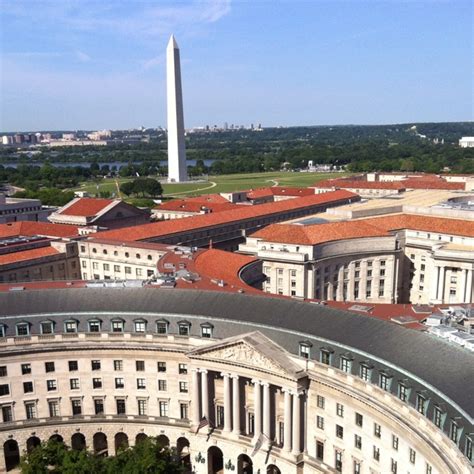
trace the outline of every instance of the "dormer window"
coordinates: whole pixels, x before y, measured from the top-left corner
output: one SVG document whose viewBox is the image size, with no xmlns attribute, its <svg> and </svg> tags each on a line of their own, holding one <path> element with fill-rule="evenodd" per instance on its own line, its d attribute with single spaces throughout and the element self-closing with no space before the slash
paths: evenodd
<svg viewBox="0 0 474 474">
<path fill-rule="evenodd" d="M 75 320 L 71 319 L 64 322 L 64 332 L 67 333 L 76 333 L 78 328 L 78 324 L 77 320 Z"/>
<path fill-rule="evenodd" d="M 156 322 L 156 332 L 159 334 L 163 334 L 163 335 L 168 333 L 169 321 L 168 321 L 164 319 L 161 319 Z"/>
<path fill-rule="evenodd" d="M 371 382 L 372 376 L 372 366 L 367 363 L 361 363 L 360 366 L 360 370 L 359 375 L 361 379 L 367 382 Z"/>
<path fill-rule="evenodd" d="M 213 325 L 209 323 L 205 323 L 201 324 L 201 337 L 206 338 L 212 338 L 213 336 Z"/>
<path fill-rule="evenodd" d="M 190 329 L 191 323 L 187 321 L 181 321 L 179 322 L 178 323 L 178 334 L 181 336 L 189 336 L 190 334 Z"/>
<path fill-rule="evenodd" d="M 352 369 L 352 358 L 348 356 L 341 356 L 340 359 L 340 370 L 341 370 L 347 373 L 351 373 Z"/>
<path fill-rule="evenodd" d="M 40 323 L 40 326 L 41 334 L 53 334 L 54 332 L 54 322 L 49 320 L 48 320 Z"/>
<path fill-rule="evenodd" d="M 331 349 L 323 348 L 320 352 L 320 361 L 322 364 L 331 365 L 333 351 Z"/>
<path fill-rule="evenodd" d="M 6 336 L 6 326 L 2 324 L 0 324 L 0 337 L 2 337 L 2 338 Z"/>
<path fill-rule="evenodd" d="M 312 343 L 308 341 L 301 341 L 299 344 L 299 356 L 304 358 L 306 359 L 310 359 L 310 353 L 312 345 Z"/>
<path fill-rule="evenodd" d="M 147 321 L 144 319 L 136 319 L 138 320 L 134 320 L 134 332 L 138 333 L 142 333 L 146 332 L 147 325 Z"/>
<path fill-rule="evenodd" d="M 30 327 L 29 323 L 25 322 L 21 322 L 16 325 L 16 335 L 19 336 L 28 336 L 30 333 Z"/>
<path fill-rule="evenodd" d="M 124 332 L 124 320 L 120 319 L 113 319 L 111 322 L 111 331 L 114 333 L 120 333 Z"/>
<path fill-rule="evenodd" d="M 380 372 L 379 377 L 379 387 L 386 391 L 390 391 L 391 384 L 392 380 L 392 376 L 385 372 Z"/>
<path fill-rule="evenodd" d="M 101 330 L 101 321 L 98 319 L 92 319 L 88 321 L 88 331 L 92 333 L 99 333 Z"/>
</svg>

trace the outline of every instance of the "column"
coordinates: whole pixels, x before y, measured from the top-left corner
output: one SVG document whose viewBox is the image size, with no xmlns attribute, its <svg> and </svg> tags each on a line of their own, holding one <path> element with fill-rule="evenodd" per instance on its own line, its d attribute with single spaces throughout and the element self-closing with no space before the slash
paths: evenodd
<svg viewBox="0 0 474 474">
<path fill-rule="evenodd" d="M 208 381 L 208 371 L 206 370 L 201 370 L 201 386 L 202 396 L 201 400 L 202 404 L 202 416 L 204 419 L 204 417 L 209 420 L 209 404 Z"/>
<path fill-rule="evenodd" d="M 232 411 L 231 404 L 230 378 L 229 374 L 222 374 L 224 382 L 224 426 L 223 431 L 227 432 L 231 432 L 231 422 L 232 416 L 231 409 Z"/>
<path fill-rule="evenodd" d="M 438 299 L 440 303 L 443 303 L 444 299 L 444 294 L 445 274 L 445 269 L 444 267 L 440 267 L 440 272 L 438 288 L 437 301 Z"/>
<path fill-rule="evenodd" d="M 338 272 L 337 293 L 336 297 L 337 301 L 343 301 L 344 299 L 344 294 L 343 290 L 344 284 L 344 264 L 341 264 L 339 269 Z"/>
<path fill-rule="evenodd" d="M 271 437 L 271 417 L 270 394 L 270 387 L 267 382 L 262 383 L 263 389 L 263 433 L 268 438 L 264 441 L 269 441 Z"/>
<path fill-rule="evenodd" d="M 261 435 L 262 425 L 261 420 L 262 422 L 261 415 L 262 417 L 261 408 L 261 396 L 260 381 L 256 380 L 253 380 L 254 386 L 254 442 L 256 442 Z"/>
<path fill-rule="evenodd" d="M 467 290 L 466 292 L 467 274 L 468 270 L 461 268 L 461 275 L 460 290 L 461 288 L 460 295 L 460 302 L 462 303 L 466 302 L 467 294 L 466 296 Z"/>
<path fill-rule="evenodd" d="M 288 389 L 284 389 L 284 433 L 283 446 L 283 450 L 288 453 L 291 451 L 291 393 Z"/>
<path fill-rule="evenodd" d="M 474 270 L 471 269 L 467 271 L 467 275 L 466 294 L 466 302 L 469 303 L 474 302 L 472 301 L 473 281 L 473 276 Z"/>
<path fill-rule="evenodd" d="M 200 421 L 200 404 L 199 381 L 199 374 L 198 369 L 192 369 L 192 392 L 193 396 L 192 403 L 192 420 L 193 424 L 197 426 Z"/>
<path fill-rule="evenodd" d="M 440 268 L 439 266 L 435 266 L 435 278 L 430 280 L 430 302 L 432 302 L 437 299 L 439 280 Z"/>
<path fill-rule="evenodd" d="M 298 393 L 293 393 L 293 423 L 292 430 L 293 434 L 292 445 L 292 454 L 297 455 L 301 453 L 300 446 L 300 398 Z"/>
<path fill-rule="evenodd" d="M 232 412 L 233 418 L 233 429 L 232 431 L 234 435 L 240 435 L 240 396 L 239 375 L 232 375 L 233 385 L 232 390 L 233 414 Z"/>
</svg>

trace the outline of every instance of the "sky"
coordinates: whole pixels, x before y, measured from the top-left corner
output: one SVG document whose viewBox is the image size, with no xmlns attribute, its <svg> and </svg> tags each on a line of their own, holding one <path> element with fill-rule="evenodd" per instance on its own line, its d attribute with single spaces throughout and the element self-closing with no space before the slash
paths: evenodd
<svg viewBox="0 0 474 474">
<path fill-rule="evenodd" d="M 185 122 L 186 127 L 231 124 L 273 126 L 400 123 L 473 120 L 473 6 L 471 0 L 360 0 L 338 1 L 217 0 L 175 1 L 147 0 L 0 0 L 0 132 L 50 130 L 117 129 L 166 126 L 165 50 L 170 35 L 175 34 L 181 53 Z"/>
</svg>

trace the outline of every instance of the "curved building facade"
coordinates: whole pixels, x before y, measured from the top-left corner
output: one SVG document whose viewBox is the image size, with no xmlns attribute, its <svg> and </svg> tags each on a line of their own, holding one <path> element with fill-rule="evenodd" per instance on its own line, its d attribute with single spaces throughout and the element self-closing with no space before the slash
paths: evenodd
<svg viewBox="0 0 474 474">
<path fill-rule="evenodd" d="M 426 334 L 319 305 L 262 296 L 170 289 L 86 289 L 9 291 L 0 295 L 0 400 L 1 410 L 0 441 L 3 448 L 0 465 L 3 472 L 15 468 L 21 453 L 54 436 L 76 448 L 86 447 L 100 454 L 112 454 L 122 446 L 131 445 L 145 436 L 156 436 L 177 449 L 190 472 L 201 473 L 415 473 L 468 473 L 472 470 L 474 354 Z"/>
</svg>

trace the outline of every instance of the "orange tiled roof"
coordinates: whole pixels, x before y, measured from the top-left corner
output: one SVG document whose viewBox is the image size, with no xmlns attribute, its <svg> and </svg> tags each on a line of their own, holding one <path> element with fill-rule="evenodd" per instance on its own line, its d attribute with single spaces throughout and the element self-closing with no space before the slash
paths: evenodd
<svg viewBox="0 0 474 474">
<path fill-rule="evenodd" d="M 277 195 L 278 196 L 285 196 L 285 195 L 294 197 L 303 196 L 308 196 L 314 194 L 314 190 L 310 188 L 298 187 L 294 187 L 272 186 L 273 187 L 268 187 L 252 190 L 247 193 L 247 197 L 250 199 L 254 199 L 264 197 Z"/>
<path fill-rule="evenodd" d="M 24 222 L 17 222 L 4 224 L 0 224 L 0 238 L 6 238 L 18 236 L 37 236 L 35 235 L 51 237 L 73 237 L 78 235 L 78 227 L 73 225 L 61 224 L 56 224 L 44 222 L 22 221 Z"/>
<path fill-rule="evenodd" d="M 95 216 L 101 211 L 108 206 L 114 202 L 114 200 L 101 198 L 77 198 L 77 199 L 67 204 L 62 208 L 58 212 L 58 214 L 65 215 L 77 216 L 90 217 Z"/>
<path fill-rule="evenodd" d="M 167 202 L 155 207 L 156 210 L 189 212 L 198 213 L 203 212 L 203 208 L 207 208 L 212 212 L 220 212 L 226 210 L 234 209 L 236 205 L 231 203 L 227 201 L 223 203 L 219 202 L 218 203 L 211 201 L 197 201 L 186 199 L 181 199 L 179 200 L 174 200 Z"/>
<path fill-rule="evenodd" d="M 377 181 L 353 180 L 337 179 L 332 180 L 326 180 L 318 182 L 314 185 L 317 188 L 330 188 L 335 187 L 339 188 L 364 189 L 386 189 L 401 190 L 406 188 L 405 181 L 381 182 Z"/>
<path fill-rule="evenodd" d="M 0 255 L 0 266 L 9 264 L 14 263 L 31 260 L 35 260 L 43 257 L 60 254 L 60 252 L 56 249 L 52 247 L 48 246 L 49 247 L 43 247 L 27 250 Z"/>
<path fill-rule="evenodd" d="M 218 193 L 214 193 L 216 194 L 208 194 L 192 197 L 186 198 L 186 201 L 193 202 L 211 203 L 220 204 L 229 203 L 229 201 Z"/>
<path fill-rule="evenodd" d="M 132 241 L 137 240 L 143 240 L 198 229 L 233 223 L 243 220 L 267 216 L 278 213 L 313 206 L 320 204 L 332 203 L 340 201 L 344 202 L 352 198 L 358 198 L 357 194 L 342 190 L 321 194 L 308 196 L 294 199 L 268 203 L 256 206 L 237 206 L 231 210 L 189 217 L 185 219 L 177 219 L 147 224 L 115 230 L 102 231 L 96 235 L 100 238 L 115 239 Z"/>
</svg>

